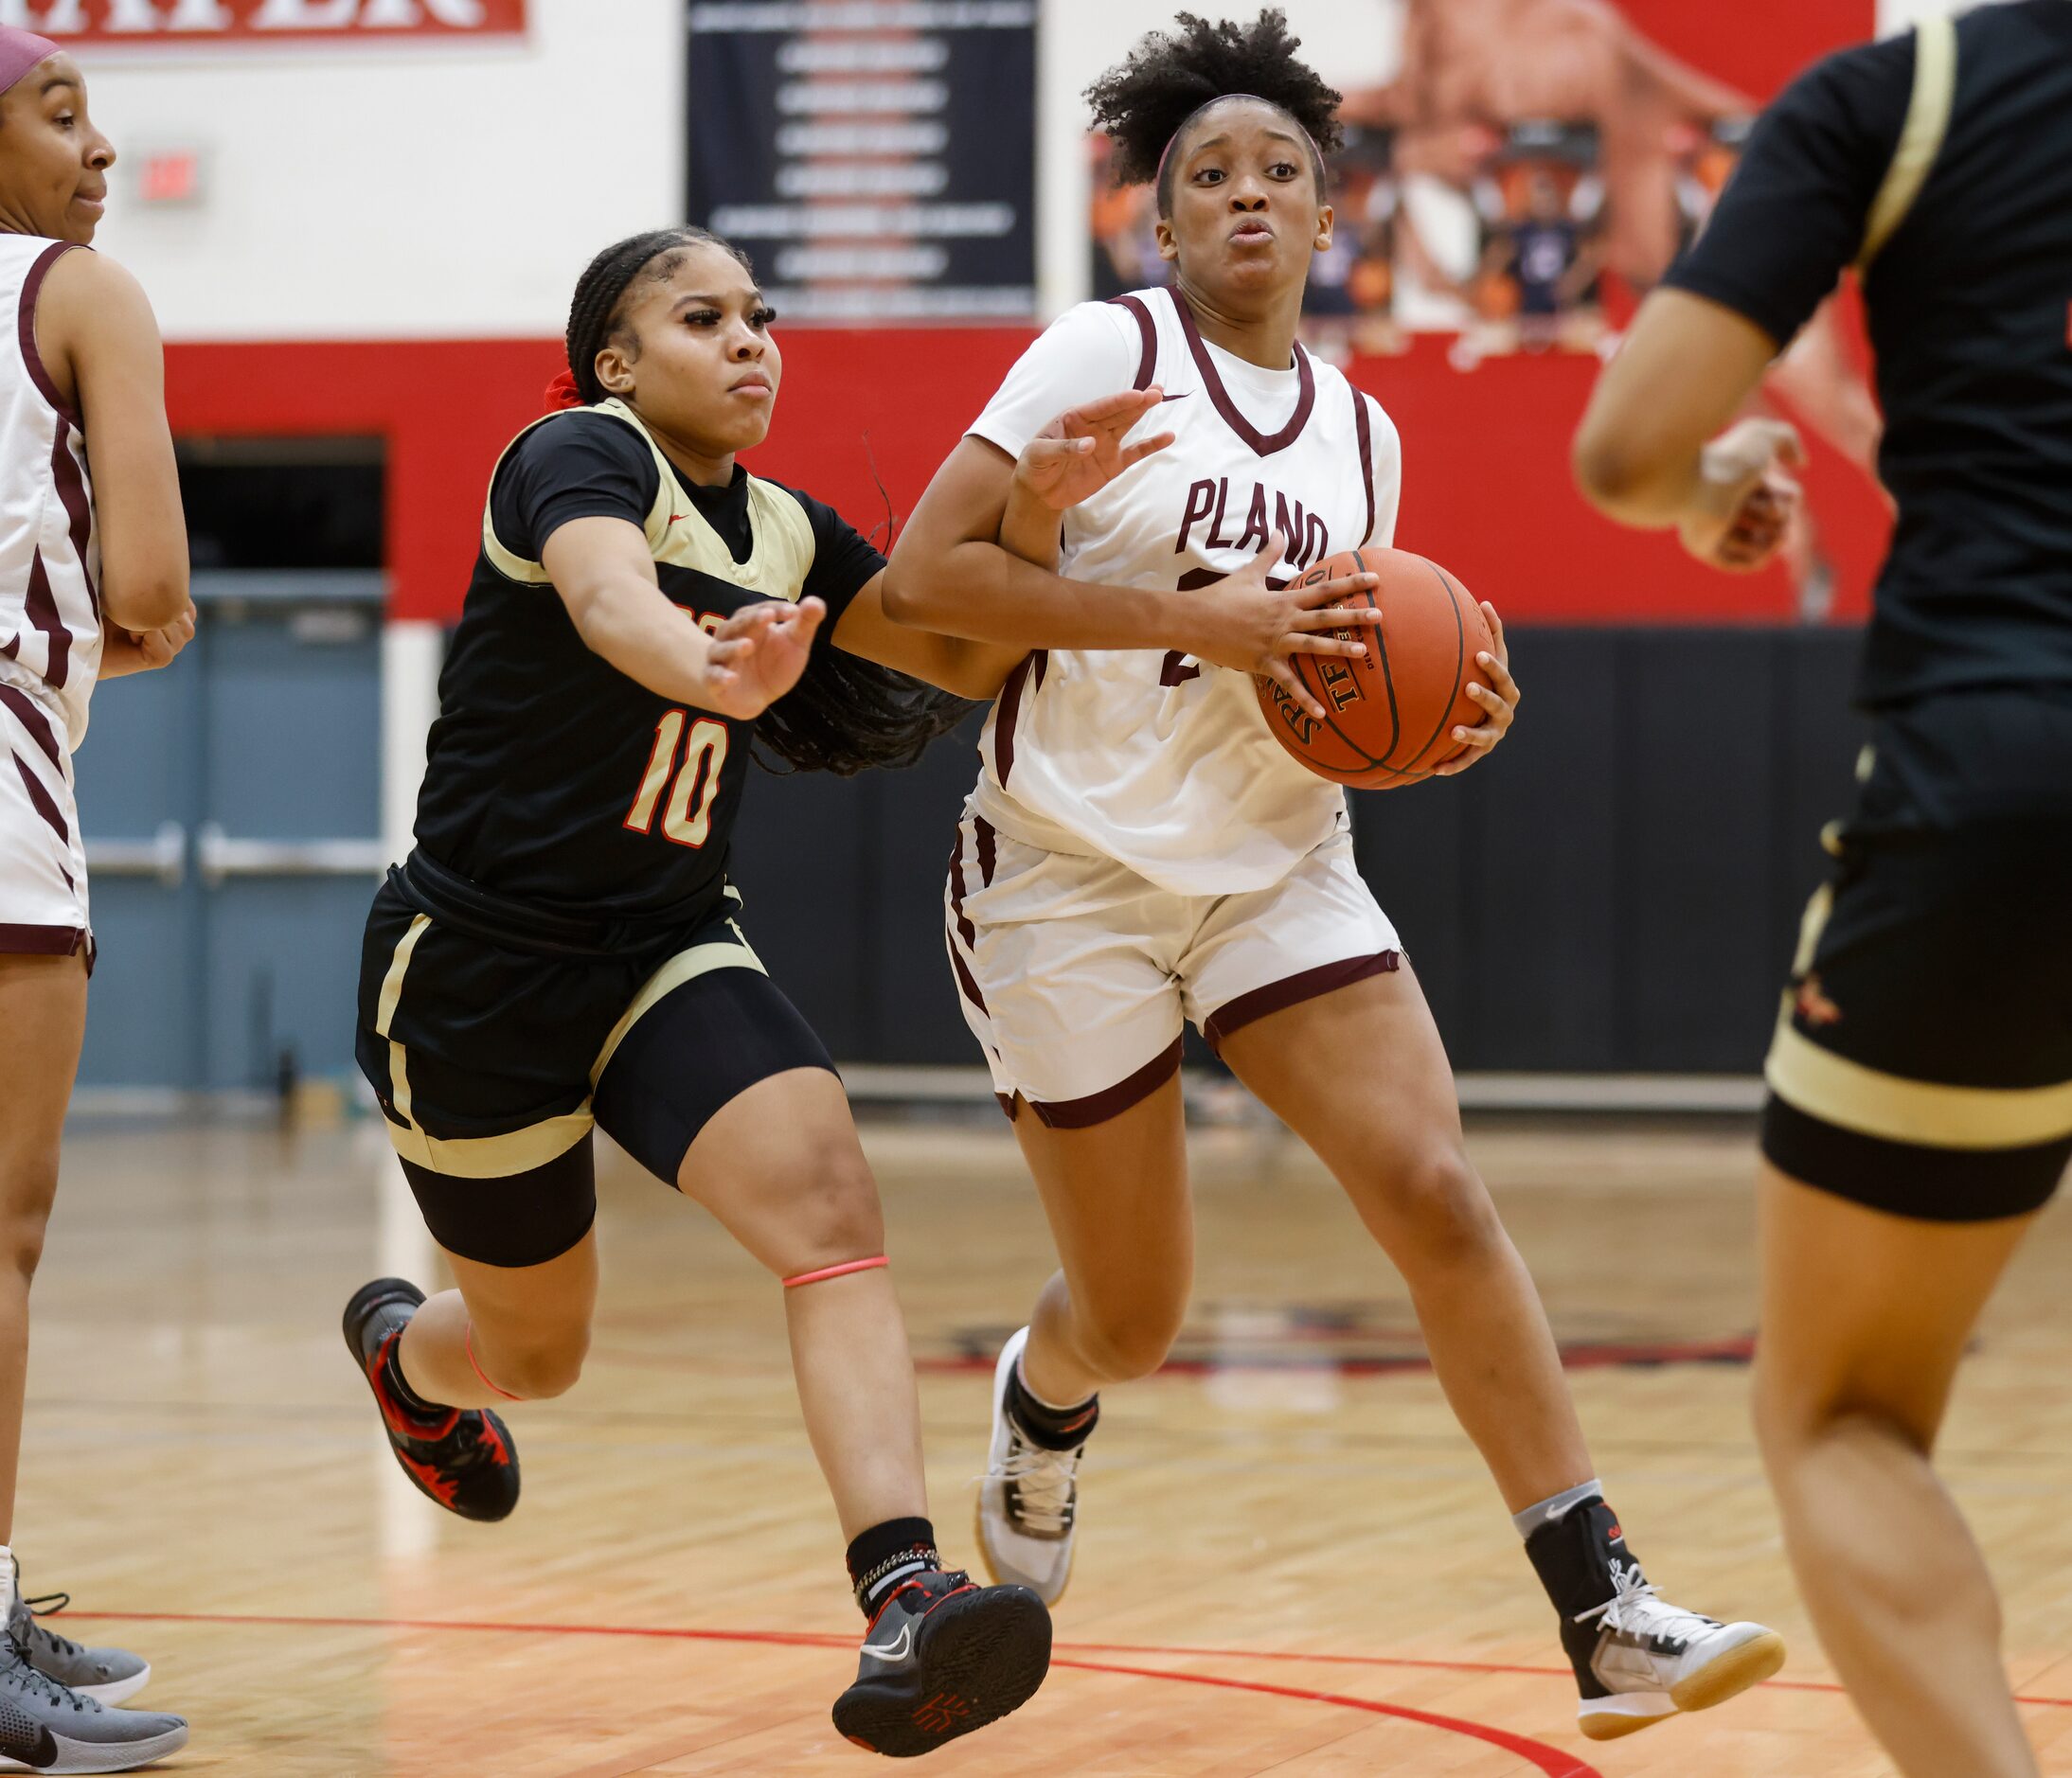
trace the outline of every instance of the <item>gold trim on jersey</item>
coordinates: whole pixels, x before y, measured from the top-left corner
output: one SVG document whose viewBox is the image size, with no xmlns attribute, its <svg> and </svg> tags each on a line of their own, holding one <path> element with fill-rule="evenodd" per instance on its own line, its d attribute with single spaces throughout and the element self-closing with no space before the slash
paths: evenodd
<svg viewBox="0 0 2072 1778">
<path fill-rule="evenodd" d="M 589 1075 L 595 1089 L 619 1047 L 637 1022 L 670 992 L 704 974 L 721 968 L 744 968 L 767 974 L 765 967 L 748 943 L 738 923 L 728 919 L 733 940 L 709 941 L 690 948 L 668 959 L 646 983 L 607 1037 Z"/>
<path fill-rule="evenodd" d="M 611 416 L 633 427 L 649 447 L 659 471 L 658 491 L 643 526 L 652 556 L 658 562 L 693 570 L 766 596 L 796 603 L 816 553 L 811 524 L 798 500 L 782 489 L 752 475 L 747 476 L 752 550 L 746 562 L 736 562 L 723 539 L 681 492 L 676 471 L 648 429 L 630 406 L 616 398 L 583 411 Z M 544 566 L 510 550 L 495 536 L 491 502 L 485 501 L 481 543 L 487 560 L 504 578 L 525 585 L 546 586 L 551 579 Z M 559 416 L 548 416 L 521 431 L 499 457 L 496 470 L 530 431 Z"/>
<path fill-rule="evenodd" d="M 1846 1058 L 1813 1043 L 1793 1025 L 1795 996 L 1787 991 L 1765 1070 L 1766 1082 L 1780 1098 L 1801 1111 L 1840 1128 L 1895 1143 L 1956 1150 L 1998 1150 L 2030 1147 L 2072 1136 L 2072 1082 L 2025 1089 L 1959 1087 L 1894 1076 Z"/>
<path fill-rule="evenodd" d="M 1908 112 L 1894 156 L 1869 213 L 1864 241 L 1856 262 L 1859 272 L 1867 269 L 1910 213 L 1943 147 L 1952 113 L 1957 76 L 1957 39 L 1956 22 L 1947 16 L 1924 19 L 1917 28 L 1915 74 Z"/>
</svg>

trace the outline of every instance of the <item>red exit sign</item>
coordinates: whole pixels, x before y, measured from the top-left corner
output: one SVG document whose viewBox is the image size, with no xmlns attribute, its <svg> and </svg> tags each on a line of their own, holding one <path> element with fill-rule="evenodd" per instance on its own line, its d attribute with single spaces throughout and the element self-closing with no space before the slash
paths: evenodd
<svg viewBox="0 0 2072 1778">
<path fill-rule="evenodd" d="M 182 47 L 219 42 L 276 44 L 313 39 L 382 40 L 514 36 L 527 29 L 526 0 L 0 0 L 0 24 L 28 29 L 67 44 Z"/>
</svg>

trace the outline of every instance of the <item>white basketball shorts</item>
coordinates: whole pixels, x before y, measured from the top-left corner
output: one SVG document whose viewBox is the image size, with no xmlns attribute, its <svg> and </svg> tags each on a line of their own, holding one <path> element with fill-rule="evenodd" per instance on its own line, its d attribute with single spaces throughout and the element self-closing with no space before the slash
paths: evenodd
<svg viewBox="0 0 2072 1778">
<path fill-rule="evenodd" d="M 1398 933 L 1355 867 L 1349 832 L 1342 830 L 1305 857 L 1284 880 L 1261 891 L 1194 898 L 1162 889 L 1113 859 L 1048 851 L 1003 835 L 967 805 L 946 889 L 947 945 L 965 1016 L 986 1055 L 1002 1105 L 1012 1116 L 1017 1094 L 1051 1128 L 1086 1128 L 1115 1116 L 1162 1086 L 1180 1066 L 1184 1021 L 1193 1021 L 1212 1046 L 1255 1019 L 1401 966 Z"/>
<path fill-rule="evenodd" d="M 63 955 L 92 952 L 86 868 L 63 720 L 50 705 L 11 682 L 0 680 L 0 952 Z"/>
</svg>

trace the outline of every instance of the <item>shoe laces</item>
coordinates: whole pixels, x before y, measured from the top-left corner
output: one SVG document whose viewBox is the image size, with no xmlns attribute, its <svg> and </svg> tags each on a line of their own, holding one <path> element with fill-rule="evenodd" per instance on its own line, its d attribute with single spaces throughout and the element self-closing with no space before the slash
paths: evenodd
<svg viewBox="0 0 2072 1778">
<path fill-rule="evenodd" d="M 78 1713 L 98 1712 L 102 1707 L 95 1700 L 83 1697 L 72 1689 L 44 1674 L 33 1665 L 17 1641 L 11 1637 L 0 1638 L 0 1680 L 9 1680 L 22 1691 L 61 1708 L 69 1705 Z"/>
<path fill-rule="evenodd" d="M 1604 1629 L 1637 1637 L 1654 1637 L 1688 1642 L 1705 1629 L 1718 1627 L 1716 1620 L 1675 1607 L 1660 1597 L 1658 1588 L 1644 1578 L 1638 1565 L 1614 1561 L 1610 1567 L 1615 1588 L 1613 1598 L 1574 1617 L 1579 1625 L 1599 1620 Z"/>
<path fill-rule="evenodd" d="M 1075 1510 L 1076 1469 L 1081 1450 L 1059 1451 L 1031 1444 L 1009 1420 L 1010 1439 L 1009 1453 L 996 1474 L 1014 1485 L 1013 1502 L 1015 1515 L 1031 1532 L 1057 1538 L 1070 1529 Z"/>
<path fill-rule="evenodd" d="M 84 1653 L 80 1645 L 35 1622 L 36 1617 L 55 1614 L 64 1609 L 71 1602 L 69 1592 L 61 1592 L 22 1599 L 20 1603 L 28 1617 L 27 1631 L 52 1645 L 61 1652 L 69 1656 L 77 1656 Z"/>
</svg>

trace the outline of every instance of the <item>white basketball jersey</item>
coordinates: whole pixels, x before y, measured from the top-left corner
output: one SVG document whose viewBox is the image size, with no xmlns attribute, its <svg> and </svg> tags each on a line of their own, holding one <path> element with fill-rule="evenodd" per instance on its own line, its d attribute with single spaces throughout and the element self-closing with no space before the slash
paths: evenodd
<svg viewBox="0 0 2072 1778">
<path fill-rule="evenodd" d="M 1396 430 L 1377 403 L 1296 345 L 1293 368 L 1266 372 L 1206 342 L 1183 298 L 1160 289 L 1071 311 L 1028 349 L 972 431 L 1014 454 L 1055 415 L 1100 395 L 1158 383 L 1167 398 L 1131 436 L 1173 431 L 1175 441 L 1063 515 L 1061 575 L 1097 584 L 1190 589 L 1215 598 L 1214 582 L 1251 562 L 1278 533 L 1287 538 L 1286 578 L 1341 550 L 1392 542 L 1401 482 Z M 1344 792 L 1292 759 L 1268 730 L 1250 675 L 1171 655 L 1128 651 L 1036 652 L 1009 679 L 985 726 L 976 811 L 1011 837 L 1056 851 L 1105 854 L 1176 894 L 1223 896 L 1272 886 L 1343 823 Z"/>
<path fill-rule="evenodd" d="M 86 731 L 89 701 L 103 651 L 98 591 L 100 560 L 83 433 L 77 415 L 63 403 L 38 355 L 35 322 L 38 298 L 46 271 L 72 244 L 0 233 L 0 314 L 16 318 L 0 340 L 0 682 L 27 692 L 62 719 L 67 749 L 77 749 Z"/>
</svg>

